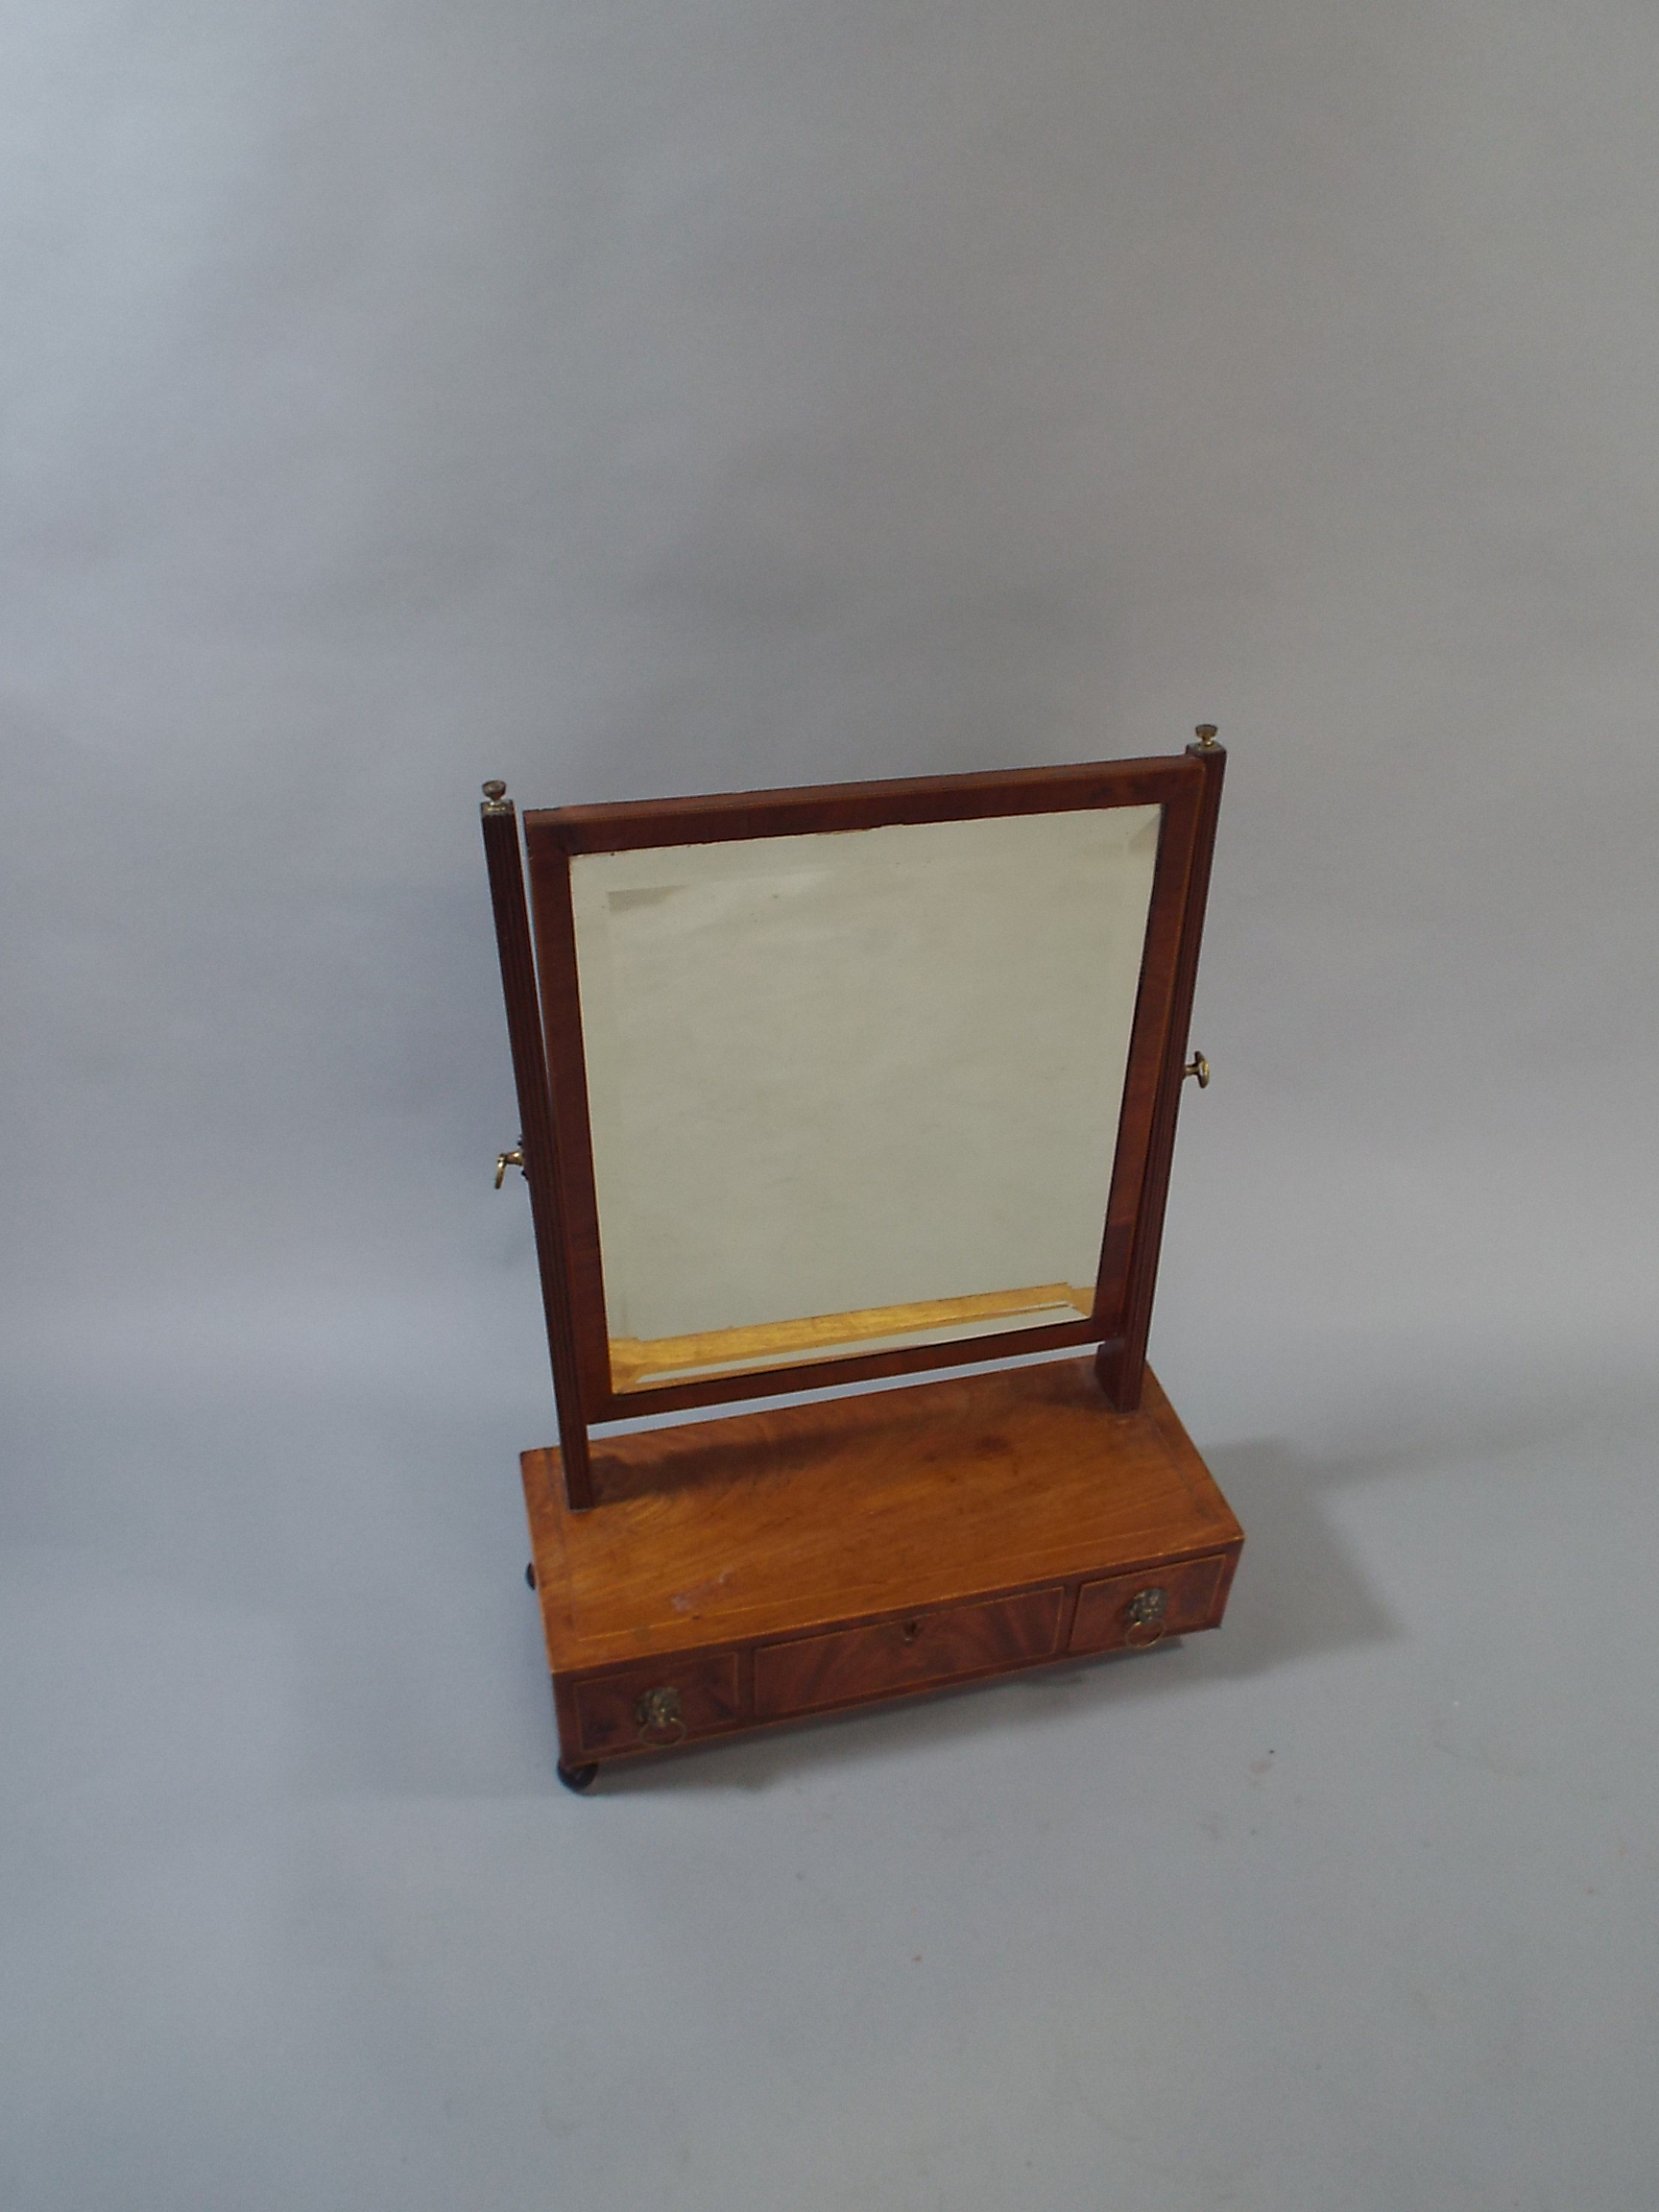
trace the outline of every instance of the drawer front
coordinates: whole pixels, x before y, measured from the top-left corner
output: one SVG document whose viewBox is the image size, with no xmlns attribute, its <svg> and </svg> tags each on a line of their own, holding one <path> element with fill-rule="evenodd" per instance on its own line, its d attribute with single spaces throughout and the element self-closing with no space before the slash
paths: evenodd
<svg viewBox="0 0 1659 2212">
<path fill-rule="evenodd" d="M 672 1656 L 640 1664 L 622 1672 L 578 1680 L 573 1695 L 582 1750 L 591 1753 L 668 1745 L 730 1726 L 739 1719 L 738 1662 L 734 1652 L 679 1660 Z"/>
<path fill-rule="evenodd" d="M 1064 1593 L 1055 1589 L 772 1645 L 756 1650 L 754 1666 L 755 1709 L 757 1719 L 780 1718 L 1034 1662 L 1055 1654 L 1061 1621 Z"/>
<path fill-rule="evenodd" d="M 1231 1559 L 1225 1554 L 1165 1568 L 1153 1568 L 1087 1584 L 1081 1589 L 1069 1650 L 1074 1654 L 1151 1646 L 1165 1637 L 1211 1625 L 1218 1616 L 1217 1601 Z"/>
</svg>

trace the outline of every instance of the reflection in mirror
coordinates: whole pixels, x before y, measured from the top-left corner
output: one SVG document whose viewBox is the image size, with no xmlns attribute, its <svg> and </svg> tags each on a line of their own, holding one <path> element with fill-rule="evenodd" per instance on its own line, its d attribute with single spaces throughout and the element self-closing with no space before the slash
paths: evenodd
<svg viewBox="0 0 1659 2212">
<path fill-rule="evenodd" d="M 1092 1311 L 1162 815 L 1152 805 L 898 826 L 575 856 L 572 890 L 613 1384 L 616 1391 L 1072 1321 Z"/>
</svg>

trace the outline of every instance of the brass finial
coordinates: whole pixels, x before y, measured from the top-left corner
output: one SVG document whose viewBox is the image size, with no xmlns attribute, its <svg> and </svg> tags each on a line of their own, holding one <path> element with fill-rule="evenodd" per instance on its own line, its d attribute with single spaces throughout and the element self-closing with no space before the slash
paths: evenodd
<svg viewBox="0 0 1659 2212">
<path fill-rule="evenodd" d="M 509 805 L 505 801 L 506 783 L 498 780 L 491 780 L 481 784 L 485 803 L 482 811 L 493 813 L 510 811 Z"/>
<path fill-rule="evenodd" d="M 1194 733 L 1200 749 L 1206 750 L 1218 749 L 1216 742 L 1217 736 L 1217 726 L 1207 724 L 1196 726 Z"/>
</svg>

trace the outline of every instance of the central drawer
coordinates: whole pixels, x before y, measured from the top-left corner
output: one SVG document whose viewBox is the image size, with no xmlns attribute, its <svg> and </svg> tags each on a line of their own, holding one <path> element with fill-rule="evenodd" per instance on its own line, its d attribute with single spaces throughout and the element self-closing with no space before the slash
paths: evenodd
<svg viewBox="0 0 1659 2212">
<path fill-rule="evenodd" d="M 1046 1659 L 1057 1650 L 1064 1594 L 1057 1588 L 958 1606 L 759 1647 L 754 1658 L 754 1709 L 757 1719 L 780 1718 Z"/>
</svg>

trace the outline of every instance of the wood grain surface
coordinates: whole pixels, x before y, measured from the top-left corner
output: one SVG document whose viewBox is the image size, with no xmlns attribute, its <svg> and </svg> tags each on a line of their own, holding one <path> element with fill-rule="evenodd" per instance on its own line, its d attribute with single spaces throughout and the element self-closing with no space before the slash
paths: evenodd
<svg viewBox="0 0 1659 2212">
<path fill-rule="evenodd" d="M 480 809 L 508 1027 L 520 1117 L 519 1147 L 530 1195 L 568 1503 L 579 1510 L 589 1503 L 587 1411 L 579 1360 L 577 1328 L 586 1302 L 573 1286 L 568 1268 L 573 1243 L 566 1209 L 567 1165 L 560 1156 L 537 992 L 537 979 L 516 810 L 511 802 L 485 804 Z"/>
<path fill-rule="evenodd" d="M 1204 778 L 1187 845 L 1181 921 L 1173 939 L 1173 965 L 1154 962 L 1150 936 L 1142 983 L 1143 996 L 1157 974 L 1168 1003 L 1142 1050 L 1140 1012 L 1124 1109 L 1127 1123 L 1139 1086 L 1149 1113 L 1145 1145 L 1133 1178 L 1133 1227 L 1127 1241 L 1127 1264 L 1110 1328 L 1097 1358 L 1097 1374 L 1114 1404 L 1127 1412 L 1140 1404 L 1178 1115 L 1185 1087 L 1184 1071 L 1226 757 L 1225 749 L 1213 741 L 1189 747 L 1186 756 Z M 1122 1249 L 1121 1221 L 1110 1214 L 1101 1287 L 1104 1301 L 1115 1234 Z"/>
<path fill-rule="evenodd" d="M 555 848 L 567 855 L 874 827 L 1164 802 L 1190 773 L 1187 755 L 1006 770 L 527 810 L 523 822 L 533 874 L 544 853 Z"/>
<path fill-rule="evenodd" d="M 1236 1549 L 1242 1539 L 1238 1524 L 1150 1374 L 1142 1408 L 1130 1415 L 1113 1411 L 1086 1358 L 592 1441 L 593 1511 L 574 1514 L 565 1504 L 556 1450 L 525 1453 L 522 1468 L 549 1663 L 557 1675 L 676 1652 L 756 1642 L 1017 1593 L 1021 1587 L 1095 1580 L 1143 1565 Z"/>
<path fill-rule="evenodd" d="M 661 1673 L 661 1661 L 656 1659 L 626 1670 L 578 1681 L 574 1689 L 581 1751 L 597 1756 L 637 1745 L 641 1729 L 637 1708 L 639 1695 L 658 1684 Z M 707 1735 L 737 1722 L 741 1716 L 739 1659 L 735 1652 L 726 1650 L 688 1664 L 682 1659 L 673 1669 L 674 1687 L 682 1702 L 684 1724 L 689 1737 Z"/>
<path fill-rule="evenodd" d="M 1144 1571 L 1087 1583 L 1080 1589 L 1068 1649 L 1078 1654 L 1146 1646 L 1151 1640 L 1142 1626 L 1130 1621 L 1129 1607 L 1148 1585 Z M 1219 1623 L 1237 1555 L 1227 1554 L 1158 1570 L 1157 1586 L 1163 1589 L 1167 1606 L 1155 1630 L 1157 1640 L 1200 1629 Z"/>
<path fill-rule="evenodd" d="M 761 1646 L 754 1656 L 754 1704 L 756 1719 L 787 1717 L 1031 1664 L 1055 1655 L 1065 1606 L 1065 1590 L 1057 1586 L 1014 1597 L 925 1612 L 905 1618 Z"/>
</svg>

